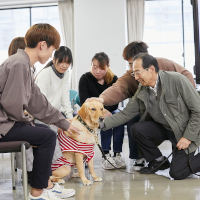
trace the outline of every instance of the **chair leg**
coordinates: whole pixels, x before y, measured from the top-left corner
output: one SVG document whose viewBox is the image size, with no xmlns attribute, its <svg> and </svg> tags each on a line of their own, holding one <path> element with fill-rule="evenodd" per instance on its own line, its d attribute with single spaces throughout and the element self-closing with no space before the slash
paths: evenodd
<svg viewBox="0 0 200 200">
<path fill-rule="evenodd" d="M 72 108 L 74 112 L 74 110 L 75 100 L 73 98 L 72 100 Z"/>
<path fill-rule="evenodd" d="M 15 172 L 14 161 L 15 153 L 11 153 L 11 166 L 12 180 L 12 186 L 14 191 L 16 189 L 15 185 L 16 187 L 15 182 Z"/>
<path fill-rule="evenodd" d="M 26 161 L 26 150 L 25 145 L 23 142 L 21 146 L 22 160 L 22 174 L 23 182 L 23 186 L 24 200 L 27 200 L 28 199 L 27 194 L 28 196 L 27 191 L 28 184 L 27 180 L 27 176 Z"/>
<path fill-rule="evenodd" d="M 14 160 L 14 164 L 15 172 L 17 172 L 16 159 L 16 154 L 15 152 Z"/>
</svg>

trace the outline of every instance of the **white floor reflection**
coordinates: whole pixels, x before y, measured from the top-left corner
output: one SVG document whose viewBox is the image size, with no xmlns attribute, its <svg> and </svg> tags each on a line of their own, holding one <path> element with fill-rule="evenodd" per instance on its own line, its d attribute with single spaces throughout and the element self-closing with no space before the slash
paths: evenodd
<svg viewBox="0 0 200 200">
<path fill-rule="evenodd" d="M 122 155 L 125 159 L 127 167 L 124 171 L 128 172 L 130 173 L 125 173 L 120 171 L 114 170 L 103 170 L 101 166 L 101 154 L 98 148 L 99 147 L 95 147 L 95 154 L 94 163 L 95 171 L 97 175 L 103 178 L 103 182 L 94 182 L 89 172 L 88 168 L 85 169 L 85 173 L 87 178 L 92 181 L 92 186 L 84 186 L 79 178 L 72 178 L 68 180 L 66 178 L 65 188 L 74 188 L 76 191 L 75 197 L 69 198 L 71 200 L 110 200 L 114 199 L 118 200 L 127 200 L 131 199 L 144 200 L 154 200 L 159 199 L 163 200 L 168 199 L 177 200 L 181 199 L 182 200 L 200 200 L 200 184 L 198 176 L 192 175 L 185 180 L 177 181 L 172 179 L 169 175 L 169 169 L 163 171 L 159 171 L 155 174 L 146 175 L 139 173 L 138 169 L 133 168 L 132 164 L 132 160 L 128 159 L 128 139 L 126 135 L 124 139 L 123 151 Z M 2 157 L 0 154 L 0 200 L 21 200 L 23 195 L 23 190 L 21 180 L 21 173 L 20 169 L 16 174 L 16 191 L 12 192 L 12 185 L 10 167 L 10 158 L 7 156 Z M 160 146 L 161 152 L 162 150 L 164 156 L 168 156 L 171 152 L 171 146 L 169 142 L 165 142 Z"/>
</svg>

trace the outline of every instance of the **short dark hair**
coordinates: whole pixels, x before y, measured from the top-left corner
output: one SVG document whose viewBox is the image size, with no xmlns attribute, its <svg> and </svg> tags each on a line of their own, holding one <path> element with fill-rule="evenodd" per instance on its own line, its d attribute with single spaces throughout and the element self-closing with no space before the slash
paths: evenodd
<svg viewBox="0 0 200 200">
<path fill-rule="evenodd" d="M 155 68 L 155 71 L 158 73 L 159 70 L 158 63 L 155 57 L 152 56 L 147 53 L 141 53 L 137 55 L 133 58 L 133 62 L 134 61 L 138 59 L 141 59 L 142 61 L 142 67 L 145 69 L 149 68 L 152 64 Z"/>
<path fill-rule="evenodd" d="M 147 51 L 148 46 L 147 44 L 141 41 L 142 42 L 135 41 L 133 42 L 132 42 L 125 47 L 123 51 L 123 56 L 125 60 L 129 60 L 129 59 L 134 57 L 135 56 L 140 53 L 148 53 L 148 49 Z"/>
<path fill-rule="evenodd" d="M 67 47 L 65 46 L 60 46 L 58 50 L 55 51 L 54 55 L 55 61 L 57 61 L 59 63 L 65 62 L 69 64 L 73 65 L 73 59 L 71 50 Z"/>
<path fill-rule="evenodd" d="M 60 63 L 65 62 L 72 65 L 71 66 L 72 68 L 73 64 L 73 59 L 71 50 L 68 47 L 64 46 L 60 46 L 59 49 L 56 50 L 54 54 L 54 56 L 55 62 L 56 62 Z M 51 61 L 44 67 L 46 68 L 53 65 L 53 61 Z"/>
<path fill-rule="evenodd" d="M 57 30 L 52 26 L 48 24 L 43 23 L 39 23 L 34 25 L 29 28 L 25 36 L 25 42 L 27 47 L 31 48 L 35 48 L 40 41 L 46 41 L 48 47 L 53 46 L 57 49 L 59 48 L 60 42 L 60 36 Z"/>
<path fill-rule="evenodd" d="M 24 39 L 24 37 L 17 37 L 13 39 L 9 46 L 8 53 L 9 57 L 10 56 L 16 53 L 17 53 L 18 48 L 19 49 L 23 49 L 24 50 L 26 46 Z"/>
</svg>

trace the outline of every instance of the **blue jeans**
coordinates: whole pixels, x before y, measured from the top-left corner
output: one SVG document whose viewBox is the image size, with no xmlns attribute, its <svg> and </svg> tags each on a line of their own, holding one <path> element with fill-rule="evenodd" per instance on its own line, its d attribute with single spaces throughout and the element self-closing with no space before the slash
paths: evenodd
<svg viewBox="0 0 200 200">
<path fill-rule="evenodd" d="M 113 128 L 112 128 L 106 131 L 100 131 L 101 137 L 101 144 L 103 151 L 107 151 L 111 150 L 111 139 L 113 135 L 113 152 L 119 153 L 122 152 L 122 148 L 124 135 L 124 124 L 121 125 L 117 127 Z M 112 115 L 120 111 L 116 110 L 112 112 Z"/>
<path fill-rule="evenodd" d="M 140 120 L 140 115 L 135 116 L 134 118 L 127 122 L 127 129 L 129 141 L 129 158 L 132 159 L 138 159 L 140 158 L 137 147 L 137 144 L 135 140 L 132 136 L 130 130 L 130 128 L 132 125 Z"/>
</svg>

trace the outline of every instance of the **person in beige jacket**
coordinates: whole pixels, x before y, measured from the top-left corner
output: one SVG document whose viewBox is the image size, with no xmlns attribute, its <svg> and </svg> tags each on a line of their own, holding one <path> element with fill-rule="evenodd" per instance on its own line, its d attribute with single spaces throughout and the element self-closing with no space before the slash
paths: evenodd
<svg viewBox="0 0 200 200">
<path fill-rule="evenodd" d="M 134 41 L 126 46 L 123 51 L 123 55 L 124 59 L 128 61 L 130 69 L 121 77 L 119 77 L 117 81 L 112 86 L 107 89 L 102 93 L 101 94 L 97 100 L 98 100 L 104 104 L 104 105 L 109 106 L 119 103 L 128 98 L 130 98 L 134 95 L 138 88 L 138 82 L 131 74 L 133 70 L 132 68 L 133 62 L 133 57 L 140 53 L 148 53 L 148 47 L 147 43 Z M 173 71 L 178 72 L 182 74 L 187 77 L 194 87 L 195 87 L 195 83 L 191 72 L 190 72 L 186 69 L 178 64 L 170 60 L 163 58 L 156 58 L 158 65 L 159 69 L 166 71 Z M 129 157 L 130 159 L 134 159 L 134 165 L 137 166 L 144 166 L 144 159 L 141 159 L 141 157 L 138 153 L 137 144 L 134 139 L 131 135 L 130 131 L 130 127 L 136 122 L 140 119 L 139 115 L 127 122 L 127 128 L 129 140 Z"/>
<path fill-rule="evenodd" d="M 62 198 L 73 196 L 76 192 L 72 189 L 61 188 L 57 185 L 53 185 L 49 178 L 51 175 L 51 164 L 56 142 L 56 135 L 54 131 L 50 130 L 47 126 L 34 123 L 32 116 L 47 124 L 53 124 L 72 134 L 72 131 L 79 132 L 76 128 L 70 124 L 61 113 L 51 105 L 34 82 L 31 70 L 32 66 L 38 61 L 43 64 L 52 56 L 52 52 L 60 46 L 60 36 L 57 30 L 49 24 L 35 24 L 26 32 L 25 39 L 26 46 L 25 50 L 18 49 L 17 53 L 11 56 L 2 63 L 0 67 L 0 142 L 15 141 L 26 141 L 35 147 L 34 151 L 33 174 L 30 185 L 31 185 L 31 191 L 29 195 L 29 199 L 39 199 L 50 200 L 59 199 L 56 195 Z M 23 112 L 27 110 L 30 115 Z"/>
</svg>

